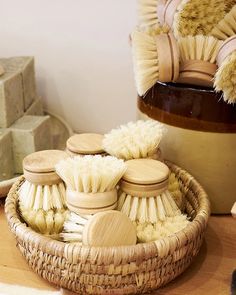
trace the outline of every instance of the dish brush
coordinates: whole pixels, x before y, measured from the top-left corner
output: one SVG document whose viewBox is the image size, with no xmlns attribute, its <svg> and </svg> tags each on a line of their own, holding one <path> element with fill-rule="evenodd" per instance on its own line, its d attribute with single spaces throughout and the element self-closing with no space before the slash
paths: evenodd
<svg viewBox="0 0 236 295">
<path fill-rule="evenodd" d="M 60 232 L 67 214 L 67 209 L 65 203 L 65 188 L 64 184 L 60 178 L 56 173 L 54 167 L 57 162 L 68 157 L 65 152 L 56 150 L 47 150 L 45 151 L 36 152 L 25 157 L 23 161 L 23 167 L 25 179 L 19 190 L 19 206 L 22 217 L 27 223 L 31 227 L 36 231 L 43 234 L 52 235 Z"/>
<path fill-rule="evenodd" d="M 130 122 L 117 128 L 112 130 L 108 133 L 104 135 L 103 143 L 103 148 L 107 153 L 120 159 L 128 160 L 132 159 L 143 158 L 150 158 L 148 157 L 159 159 L 161 158 L 159 147 L 160 142 L 162 138 L 164 132 L 164 128 L 162 124 L 156 121 L 152 120 L 139 120 L 135 122 Z"/>
<path fill-rule="evenodd" d="M 213 83 L 214 75 L 217 69 L 216 60 L 217 54 L 222 43 L 223 42 L 211 36 L 196 35 L 198 36 L 190 36 L 179 39 L 180 59 L 181 62 L 180 67 L 180 73 L 177 82 L 186 84 L 201 85 L 199 86 L 213 87 Z"/>
<path fill-rule="evenodd" d="M 236 34 L 236 5 L 233 6 L 233 7 L 225 16 L 212 30 L 210 34 L 219 39 L 224 40 Z"/>
<path fill-rule="evenodd" d="M 225 13 L 225 5 L 224 1 L 220 0 L 170 0 L 166 1 L 159 1 L 157 11 L 157 16 L 161 25 L 166 23 L 173 31 L 176 38 L 183 37 L 190 35 L 194 36 L 200 34 L 205 35 L 209 34 L 213 27 L 224 17 Z"/>
<path fill-rule="evenodd" d="M 217 63 L 219 67 L 215 75 L 214 83 L 214 87 L 217 92 L 223 91 L 223 97 L 226 102 L 231 103 L 235 103 L 236 101 L 236 77 L 235 73 L 236 63 L 236 36 L 232 36 L 231 38 L 226 39 L 219 50 L 219 52 L 217 56 Z"/>
<path fill-rule="evenodd" d="M 167 82 L 176 81 L 178 77 L 179 71 L 179 52 L 178 48 L 177 43 L 174 37 L 171 33 L 167 34 L 163 34 L 152 36 L 145 32 L 141 32 L 137 30 L 131 34 L 132 44 L 132 50 L 134 70 L 137 91 L 140 96 L 144 95 L 157 81 Z"/>
<path fill-rule="evenodd" d="M 73 156 L 80 155 L 82 156 L 92 154 L 90 155 L 100 154 L 104 154 L 104 149 L 103 151 L 102 144 L 103 136 L 102 134 L 92 133 L 84 133 L 80 134 L 76 134 L 72 136 L 67 140 L 66 145 L 66 150 L 69 155 Z"/>
<path fill-rule="evenodd" d="M 66 184 L 66 203 L 69 209 L 74 212 L 80 214 L 94 214 L 100 211 L 104 211 L 116 208 L 117 204 L 117 193 L 116 186 L 126 170 L 126 165 L 123 160 L 118 160 L 117 158 L 109 156 L 102 157 L 101 155 L 89 155 L 82 157 L 79 156 L 67 159 L 60 162 L 56 165 L 56 171 L 64 181 Z"/>
<path fill-rule="evenodd" d="M 113 246 L 132 245 L 136 245 L 136 230 L 133 224 L 128 217 L 124 214 L 118 211 L 112 210 L 101 212 L 92 215 L 83 216 L 71 212 L 69 218 L 64 224 L 63 232 L 60 235 L 61 239 L 66 242 L 78 242 L 88 246 Z"/>
</svg>

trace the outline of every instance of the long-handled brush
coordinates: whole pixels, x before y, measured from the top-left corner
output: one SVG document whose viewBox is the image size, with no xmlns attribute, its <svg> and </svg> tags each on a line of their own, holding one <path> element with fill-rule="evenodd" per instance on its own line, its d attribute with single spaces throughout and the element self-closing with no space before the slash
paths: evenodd
<svg viewBox="0 0 236 295">
<path fill-rule="evenodd" d="M 73 158 L 67 159 L 58 163 L 56 166 L 56 171 L 64 181 L 66 184 L 66 203 L 69 209 L 74 212 L 80 214 L 94 214 L 98 212 L 116 208 L 117 204 L 117 193 L 116 186 L 126 170 L 126 165 L 123 160 L 119 160 L 115 157 L 107 156 L 103 157 L 99 155 L 94 156 L 89 155 L 82 157 L 78 156 Z"/>
<path fill-rule="evenodd" d="M 175 39 L 172 34 L 163 34 L 152 36 L 151 37 L 148 33 L 136 31 L 131 34 L 132 44 L 132 49 L 134 72 L 137 91 L 140 96 L 144 95 L 157 81 L 167 82 L 174 81 L 178 78 L 179 70 L 179 53 L 177 43 Z"/>
<path fill-rule="evenodd" d="M 220 49 L 217 58 L 217 63 L 219 67 L 215 75 L 214 86 L 216 91 L 218 92 L 223 91 L 223 97 L 226 102 L 231 103 L 235 103 L 236 101 L 236 76 L 235 72 L 236 66 L 236 37 L 235 35 L 230 38 L 225 40 Z"/>
<path fill-rule="evenodd" d="M 233 7 L 218 24 L 214 27 L 210 33 L 210 34 L 219 39 L 224 40 L 236 34 L 236 5 L 233 6 Z"/>
<path fill-rule="evenodd" d="M 213 86 L 213 81 L 214 75 L 217 69 L 216 59 L 220 46 L 223 42 L 211 36 L 207 37 L 208 36 L 198 35 L 196 36 L 192 36 L 184 37 L 179 39 L 180 57 L 180 74 L 177 82 L 181 83 L 197 85 L 211 87 Z"/>
<path fill-rule="evenodd" d="M 28 155 L 23 161 L 24 175 L 26 180 L 21 186 L 19 190 L 19 202 L 21 214 L 24 220 L 35 230 L 48 235 L 56 234 L 60 232 L 67 214 L 67 209 L 65 203 L 65 188 L 64 184 L 60 178 L 55 172 L 55 168 L 54 167 L 57 162 L 68 157 L 66 153 L 62 151 L 52 150 L 42 151 Z"/>
</svg>

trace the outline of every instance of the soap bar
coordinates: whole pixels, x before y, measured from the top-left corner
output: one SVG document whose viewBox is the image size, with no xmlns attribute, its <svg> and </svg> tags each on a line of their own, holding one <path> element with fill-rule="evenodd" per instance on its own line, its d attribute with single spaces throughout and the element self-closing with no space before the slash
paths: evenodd
<svg viewBox="0 0 236 295">
<path fill-rule="evenodd" d="M 29 154 L 37 151 L 44 150 L 52 148 L 52 142 L 50 128 L 50 116 L 32 116 L 28 115 L 24 116 L 18 120 L 11 126 L 13 145 L 14 165 L 15 173 L 23 173 L 22 164 L 23 158 Z"/>
<path fill-rule="evenodd" d="M 43 108 L 43 106 L 41 98 L 37 98 L 30 106 L 27 110 L 26 110 L 24 115 L 33 115 L 40 116 L 44 115 Z"/>
<path fill-rule="evenodd" d="M 37 97 L 36 92 L 35 73 L 34 62 L 34 58 L 29 56 L 25 56 L 23 57 L 14 57 L 2 59 L 0 59 L 0 63 L 6 71 L 13 73 L 20 73 L 22 81 L 23 92 L 24 108 L 25 112 L 36 98 Z"/>
<path fill-rule="evenodd" d="M 23 90 L 21 74 L 19 72 L 17 73 L 9 72 L 7 68 L 4 66 L 5 72 L 0 78 L 0 128 L 4 128 L 8 127 L 23 115 L 24 110 L 23 97 Z"/>
<path fill-rule="evenodd" d="M 13 177 L 14 172 L 13 169 L 13 163 L 12 144 L 12 136 L 10 131 L 6 129 L 0 129 L 0 181 L 8 179 Z"/>
</svg>

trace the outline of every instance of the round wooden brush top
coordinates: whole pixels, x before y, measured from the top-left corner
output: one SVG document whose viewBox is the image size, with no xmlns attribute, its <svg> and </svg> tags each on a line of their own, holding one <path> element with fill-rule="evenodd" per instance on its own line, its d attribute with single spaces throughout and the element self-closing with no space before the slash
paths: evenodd
<svg viewBox="0 0 236 295">
<path fill-rule="evenodd" d="M 137 159 L 131 160 L 126 162 L 127 166 L 127 170 L 124 175 L 120 183 L 121 190 L 130 195 L 134 195 L 138 197 L 152 197 L 156 195 L 159 195 L 166 190 L 167 190 L 168 186 L 169 168 L 163 163 L 155 160 L 149 159 Z"/>
<path fill-rule="evenodd" d="M 27 181 L 34 184 L 43 185 L 51 185 L 56 184 L 62 181 L 55 171 L 55 165 L 61 160 L 68 158 L 68 156 L 66 152 L 58 150 L 45 150 L 43 151 L 35 152 L 25 157 L 23 161 L 23 165 L 24 175 Z"/>
<path fill-rule="evenodd" d="M 102 146 L 103 135 L 102 134 L 90 133 L 84 133 L 82 134 L 76 134 L 72 136 L 68 139 L 66 144 L 67 148 L 67 152 L 68 151 L 70 155 L 79 155 L 77 154 L 86 155 L 91 154 L 91 155 L 104 153 Z"/>
</svg>

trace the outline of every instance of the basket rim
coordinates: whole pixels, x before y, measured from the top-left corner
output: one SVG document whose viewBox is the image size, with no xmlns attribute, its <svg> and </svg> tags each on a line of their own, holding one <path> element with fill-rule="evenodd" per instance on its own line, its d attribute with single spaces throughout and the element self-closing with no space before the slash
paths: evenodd
<svg viewBox="0 0 236 295">
<path fill-rule="evenodd" d="M 184 229 L 168 237 L 146 243 L 140 243 L 135 245 L 110 247 L 93 247 L 81 245 L 74 243 L 66 243 L 52 239 L 34 231 L 23 222 L 20 219 L 20 217 L 17 211 L 17 199 L 16 192 L 19 186 L 24 179 L 24 176 L 15 182 L 8 194 L 5 204 L 5 212 L 9 226 L 19 242 L 31 244 L 32 247 L 48 254 L 65 258 L 74 263 L 88 260 L 93 261 L 97 261 L 100 256 L 102 261 L 106 260 L 108 264 L 112 261 L 117 258 L 117 264 L 120 264 L 121 262 L 134 261 L 138 263 L 153 257 L 163 258 L 173 253 L 178 249 L 184 247 L 190 242 L 201 234 L 205 230 L 210 214 L 210 203 L 207 194 L 198 181 L 185 170 L 174 164 L 169 161 L 165 161 L 168 166 L 177 174 L 183 175 L 187 176 L 189 189 L 191 188 L 198 191 L 199 205 L 199 209 L 193 221 L 187 225 Z"/>
</svg>

